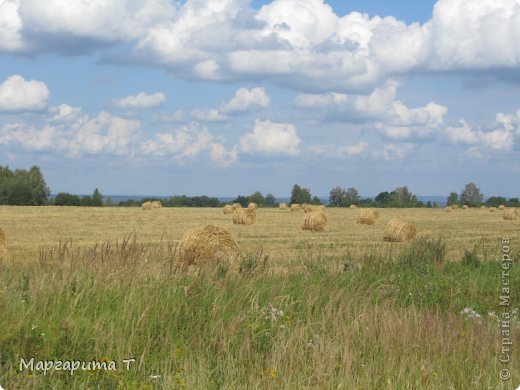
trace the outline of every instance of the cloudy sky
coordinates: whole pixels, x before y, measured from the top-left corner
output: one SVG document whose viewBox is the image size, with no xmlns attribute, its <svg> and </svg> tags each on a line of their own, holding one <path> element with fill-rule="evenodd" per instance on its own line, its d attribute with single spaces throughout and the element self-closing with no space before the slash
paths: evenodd
<svg viewBox="0 0 520 390">
<path fill-rule="evenodd" d="M 486 195 L 520 196 L 520 0 L 352 0 L 88 0 L 0 0 L 0 163 L 17 169 L 39 164 L 53 192 L 91 193 L 95 186 L 104 194 L 172 194 L 232 196 L 260 191 L 286 197 L 295 183 L 310 188 L 313 194 L 326 196 L 333 186 L 356 187 L 364 196 L 406 185 L 418 195 L 446 195 L 473 180 Z"/>
</svg>

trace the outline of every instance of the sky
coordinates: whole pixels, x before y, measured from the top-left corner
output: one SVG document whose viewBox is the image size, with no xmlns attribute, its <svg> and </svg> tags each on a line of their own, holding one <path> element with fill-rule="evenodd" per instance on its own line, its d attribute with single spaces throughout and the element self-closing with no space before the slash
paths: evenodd
<svg viewBox="0 0 520 390">
<path fill-rule="evenodd" d="M 417 195 L 447 195 L 452 191 L 460 193 L 466 183 L 475 182 L 486 196 L 520 197 L 520 0 L 353 1 L 309 0 L 46 0 L 0 0 L 0 165 L 23 169 L 39 165 L 52 192 L 91 193 L 96 186 L 104 195 L 187 195 L 234 196 L 259 191 L 286 198 L 294 184 L 309 188 L 313 195 L 326 196 L 334 186 L 355 187 L 366 197 L 404 185 Z"/>
</svg>

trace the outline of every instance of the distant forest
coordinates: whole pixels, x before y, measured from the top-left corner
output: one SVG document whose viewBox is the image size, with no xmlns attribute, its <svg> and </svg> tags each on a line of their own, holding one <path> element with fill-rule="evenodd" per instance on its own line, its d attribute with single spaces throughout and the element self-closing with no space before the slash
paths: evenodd
<svg viewBox="0 0 520 390">
<path fill-rule="evenodd" d="M 104 201 L 101 193 L 96 187 L 91 196 L 79 196 L 71 193 L 61 192 L 50 198 L 51 192 L 39 167 L 35 165 L 28 170 L 20 169 L 12 170 L 7 167 L 0 166 L 0 205 L 15 205 L 38 206 L 48 205 L 56 206 L 125 207 L 138 207 L 144 202 L 149 201 L 160 200 L 163 207 L 220 207 L 229 203 L 239 203 L 245 208 L 251 201 L 262 207 L 278 207 L 279 205 L 275 197 L 271 194 L 263 195 L 259 190 L 250 195 L 239 195 L 230 202 L 221 202 L 217 197 L 176 195 L 165 199 L 156 198 L 134 199 L 126 200 L 115 203 L 109 198 Z M 351 187 L 347 189 L 338 186 L 331 189 L 329 197 L 329 207 L 349 207 L 353 205 L 365 207 L 439 207 L 435 202 L 421 202 L 406 186 L 397 188 L 392 191 L 383 191 L 373 198 L 360 198 L 357 188 Z M 520 203 L 518 198 L 507 199 L 500 196 L 491 196 L 484 201 L 484 196 L 478 187 L 473 183 L 467 183 L 460 193 L 452 192 L 448 195 L 446 203 L 450 205 L 456 204 L 477 207 L 482 205 L 491 206 L 505 205 L 511 207 L 519 207 Z M 320 198 L 312 195 L 310 190 L 295 184 L 292 189 L 290 199 L 290 204 L 321 204 Z"/>
</svg>

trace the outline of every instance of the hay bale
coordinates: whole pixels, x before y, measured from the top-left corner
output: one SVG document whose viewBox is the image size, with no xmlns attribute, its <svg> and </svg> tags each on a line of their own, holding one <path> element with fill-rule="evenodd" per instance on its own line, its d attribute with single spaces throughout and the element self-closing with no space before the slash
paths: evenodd
<svg viewBox="0 0 520 390">
<path fill-rule="evenodd" d="M 482 209 L 486 209 L 486 206 L 485 205 L 481 205 L 480 208 Z"/>
<path fill-rule="evenodd" d="M 289 209 L 288 205 L 285 203 L 280 203 L 279 205 L 279 209 L 284 210 L 285 210 Z"/>
<path fill-rule="evenodd" d="M 353 209 L 357 209 L 357 206 L 355 205 L 350 205 L 350 207 L 348 208 Z"/>
<path fill-rule="evenodd" d="M 162 206 L 162 205 L 161 201 L 153 201 L 151 202 L 152 204 L 152 208 L 161 208 Z"/>
<path fill-rule="evenodd" d="M 152 207 L 152 202 L 146 202 L 141 205 L 142 210 L 152 210 L 153 206 Z"/>
<path fill-rule="evenodd" d="M 455 204 L 450 207 L 453 207 L 451 208 L 455 210 L 459 208 L 460 207 L 456 204 Z"/>
<path fill-rule="evenodd" d="M 328 222 L 325 213 L 318 211 L 310 212 L 305 215 L 302 227 L 303 230 L 320 231 L 324 231 L 325 228 Z"/>
<path fill-rule="evenodd" d="M 448 207 L 450 206 L 444 208 L 445 213 L 446 212 L 451 212 L 453 210 L 452 207 Z"/>
<path fill-rule="evenodd" d="M 179 243 L 179 254 L 180 262 L 184 265 L 190 265 L 201 266 L 206 264 L 233 263 L 238 258 L 239 252 L 239 248 L 230 231 L 223 227 L 208 225 L 207 226 L 195 228 L 187 232 Z"/>
<path fill-rule="evenodd" d="M 516 220 L 517 218 L 517 212 L 516 208 L 512 208 L 504 210 L 503 219 L 506 220 Z"/>
<path fill-rule="evenodd" d="M 506 209 L 505 205 L 499 205 L 498 209 L 501 210 L 505 210 Z"/>
<path fill-rule="evenodd" d="M 240 209 L 242 207 L 240 203 L 234 203 L 232 204 L 233 210 Z"/>
<path fill-rule="evenodd" d="M 362 209 L 356 220 L 356 223 L 361 224 L 373 225 L 378 217 L 379 217 L 379 215 L 378 211 L 369 208 L 367 209 Z"/>
<path fill-rule="evenodd" d="M 246 208 L 248 209 L 236 209 L 233 214 L 233 223 L 235 224 L 248 225 L 253 225 L 256 221 L 256 211 L 253 209 Z"/>
<path fill-rule="evenodd" d="M 312 205 L 305 204 L 301 206 L 306 214 L 307 213 L 317 211 L 317 210 L 316 206 Z"/>
<path fill-rule="evenodd" d="M 255 203 L 254 202 L 250 202 L 248 205 L 248 209 L 254 209 L 254 210 L 258 209 L 259 206 Z"/>
<path fill-rule="evenodd" d="M 324 205 L 318 205 L 317 207 L 316 205 L 317 211 L 325 212 L 326 210 L 326 206 Z"/>
<path fill-rule="evenodd" d="M 402 221 L 396 220 L 392 220 L 387 223 L 384 235 L 384 241 L 395 242 L 400 242 L 409 240 L 415 237 L 416 233 L 416 229 L 414 225 L 410 223 Z"/>
<path fill-rule="evenodd" d="M 5 232 L 0 228 L 0 245 L 4 245 L 6 243 L 7 239 Z"/>
<path fill-rule="evenodd" d="M 496 211 L 496 207 L 490 207 L 489 210 L 491 212 L 495 212 Z"/>
<path fill-rule="evenodd" d="M 463 205 L 462 208 L 463 209 L 465 210 L 471 208 L 467 205 Z"/>
<path fill-rule="evenodd" d="M 290 208 L 292 212 L 293 211 L 300 211 L 301 207 L 299 204 L 291 204 Z"/>
<path fill-rule="evenodd" d="M 225 205 L 223 208 L 223 213 L 226 214 L 232 214 L 234 211 L 234 209 L 232 205 Z"/>
</svg>

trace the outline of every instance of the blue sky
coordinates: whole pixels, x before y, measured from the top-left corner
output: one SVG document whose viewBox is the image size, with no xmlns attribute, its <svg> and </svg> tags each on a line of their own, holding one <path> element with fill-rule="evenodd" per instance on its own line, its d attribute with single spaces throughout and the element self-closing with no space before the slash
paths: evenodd
<svg viewBox="0 0 520 390">
<path fill-rule="evenodd" d="M 460 192 L 466 183 L 474 181 L 486 195 L 520 196 L 520 29 L 520 0 L 360 1 L 284 0 L 184 0 L 100 0 L 93 2 L 54 0 L 0 0 L 0 162 L 16 169 L 39 164 L 53 192 L 89 193 L 97 186 L 103 194 L 173 194 L 231 196 L 258 191 L 287 197 L 294 183 L 310 188 L 312 193 L 325 197 L 333 186 L 356 187 L 364 196 L 406 185 L 418 195 L 446 195 L 452 191 Z"/>
</svg>

